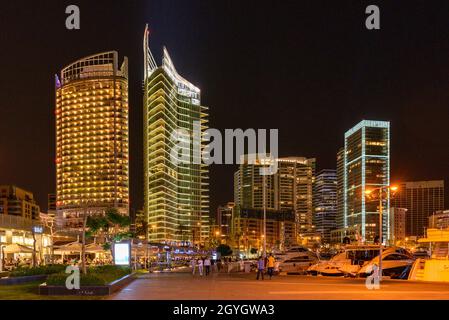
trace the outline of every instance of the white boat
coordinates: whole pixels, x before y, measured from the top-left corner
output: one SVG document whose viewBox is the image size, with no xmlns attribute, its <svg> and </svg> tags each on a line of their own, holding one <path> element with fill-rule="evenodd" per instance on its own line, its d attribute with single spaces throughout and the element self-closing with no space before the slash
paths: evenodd
<svg viewBox="0 0 449 320">
<path fill-rule="evenodd" d="M 291 256 L 289 257 L 285 260 L 279 263 L 279 272 L 296 273 L 301 273 L 307 270 L 311 265 L 315 264 L 318 260 L 318 258 L 311 255 L 303 254 L 299 254 L 301 255 Z"/>
<path fill-rule="evenodd" d="M 274 253 L 274 258 L 275 256 L 276 261 L 280 262 L 299 256 L 305 256 L 309 257 L 313 260 L 319 260 L 318 254 L 304 246 L 295 246 L 287 249 L 286 251 L 282 252 L 278 252 Z"/>
<path fill-rule="evenodd" d="M 314 275 L 320 274 L 326 276 L 350 276 L 355 277 L 362 266 L 366 263 L 370 261 L 375 257 L 379 255 L 380 249 L 378 245 L 347 245 L 344 249 L 345 251 L 335 256 L 328 261 L 321 261 L 308 269 L 308 273 Z"/>
<path fill-rule="evenodd" d="M 310 257 L 319 258 L 317 253 L 308 248 L 304 246 L 293 246 L 295 247 L 291 247 L 285 251 L 285 255 L 290 257 L 291 256 L 296 256 L 304 254 Z"/>
<path fill-rule="evenodd" d="M 395 278 L 399 277 L 402 273 L 414 263 L 415 257 L 411 253 L 406 250 L 402 248 L 393 247 L 383 250 L 382 255 L 382 275 L 391 277 Z M 358 277 L 365 277 L 372 274 L 374 265 L 379 266 L 379 255 L 367 263 L 362 266 L 358 272 Z"/>
<path fill-rule="evenodd" d="M 338 269 L 346 262 L 346 252 L 341 252 L 332 257 L 330 260 L 324 261 L 322 260 L 315 264 L 311 266 L 307 269 L 307 273 L 311 275 L 319 275 L 319 274 L 327 276 L 341 276 L 345 275 Z"/>
<path fill-rule="evenodd" d="M 430 251 L 430 258 L 424 259 L 418 258 L 412 266 L 408 276 L 408 280 L 419 281 L 444 282 L 449 282 L 449 228 L 444 229 L 427 229 L 427 237 L 417 241 L 421 244 L 425 244 L 429 245 Z"/>
</svg>

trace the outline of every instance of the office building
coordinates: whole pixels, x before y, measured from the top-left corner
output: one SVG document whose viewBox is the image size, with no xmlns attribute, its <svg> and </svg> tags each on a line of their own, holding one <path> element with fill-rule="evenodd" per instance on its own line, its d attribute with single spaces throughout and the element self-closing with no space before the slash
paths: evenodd
<svg viewBox="0 0 449 320">
<path fill-rule="evenodd" d="M 337 202 L 337 175 L 336 170 L 326 169 L 319 172 L 316 176 L 314 186 L 313 198 L 314 214 L 313 219 L 316 233 L 320 234 L 321 243 L 330 243 L 330 235 L 331 231 L 337 229 L 336 224 Z"/>
<path fill-rule="evenodd" d="M 198 159 L 195 150 L 201 151 L 205 146 L 204 132 L 207 128 L 208 108 L 201 106 L 199 89 L 179 75 L 166 48 L 163 49 L 162 65 L 158 66 L 155 61 L 149 47 L 149 31 L 146 25 L 143 39 L 144 55 L 144 194 L 144 211 L 148 218 L 148 224 L 156 227 L 149 235 L 150 241 L 171 244 L 178 244 L 182 243 L 190 245 L 204 242 L 209 236 L 208 168 Z M 173 140 L 174 135 L 188 144 L 188 151 L 191 156 L 190 161 L 182 161 L 176 157 L 172 157 L 172 151 L 177 141 Z"/>
<path fill-rule="evenodd" d="M 444 229 L 449 228 L 449 210 L 440 210 L 442 211 L 437 211 L 432 215 L 428 218 L 428 228 L 437 229 Z"/>
<path fill-rule="evenodd" d="M 274 250 L 283 250 L 297 243 L 297 235 L 295 219 L 295 213 L 291 210 L 273 210 L 271 209 L 266 211 L 266 244 L 267 252 Z M 261 253 L 263 249 L 264 233 L 264 227 L 263 210 L 259 209 L 241 209 L 233 220 L 233 228 L 235 231 L 237 245 L 240 250 L 249 252 L 251 248 L 256 249 Z"/>
<path fill-rule="evenodd" d="M 316 163 L 316 158 L 294 157 L 278 158 L 278 170 L 277 174 L 278 178 L 278 210 L 293 210 L 295 213 L 295 219 L 299 235 L 313 231 L 313 186 L 315 177 Z"/>
<path fill-rule="evenodd" d="M 337 154 L 337 181 L 336 198 L 337 202 L 336 223 L 336 229 L 344 229 L 344 172 L 344 148 L 340 148 Z"/>
<path fill-rule="evenodd" d="M 390 122 L 380 121 L 363 120 L 345 133 L 344 148 L 343 173 L 343 197 L 344 201 L 343 206 L 343 220 L 344 228 L 353 227 L 359 230 L 360 236 L 363 242 L 373 242 L 379 234 L 380 229 L 379 222 L 379 201 L 371 198 L 366 193 L 366 191 L 390 186 Z M 390 197 L 389 188 L 383 195 L 382 210 L 383 208 L 382 223 L 383 241 L 388 241 L 389 234 L 389 211 Z"/>
<path fill-rule="evenodd" d="M 118 52 L 110 51 L 89 56 L 76 61 L 64 68 L 56 79 L 56 181 L 58 221 L 65 228 L 80 228 L 83 214 L 92 214 L 101 213 L 111 207 L 117 208 L 119 212 L 125 215 L 129 215 L 129 152 L 128 129 L 128 64 L 126 56 L 119 69 Z"/>
<path fill-rule="evenodd" d="M 236 208 L 255 209 L 263 209 L 264 205 L 264 193 L 263 186 L 264 176 L 260 174 L 260 169 L 268 165 L 258 158 L 253 161 L 248 161 L 248 156 L 245 156 L 243 163 L 241 163 L 238 170 L 234 174 L 234 201 Z M 265 176 L 265 205 L 268 210 L 275 210 L 279 209 L 278 174 Z"/>
<path fill-rule="evenodd" d="M 313 185 L 315 177 L 315 159 L 310 159 L 301 157 L 276 158 L 278 171 L 274 174 L 265 176 L 265 200 L 266 210 L 279 211 L 290 211 L 294 213 L 298 241 L 302 234 L 312 231 L 313 227 Z M 251 209 L 258 210 L 263 209 L 264 198 L 263 177 L 260 173 L 260 168 L 270 165 L 266 160 L 255 159 L 249 163 L 247 156 L 234 175 L 234 197 L 237 215 L 243 209 Z"/>
<path fill-rule="evenodd" d="M 51 194 L 48 194 L 47 201 L 47 215 L 50 216 L 54 218 L 56 217 L 57 207 L 56 202 L 57 204 L 57 197 L 55 193 Z"/>
<path fill-rule="evenodd" d="M 395 245 L 399 243 L 404 241 L 406 237 L 406 225 L 407 209 L 403 208 L 399 208 L 392 207 L 390 210 L 390 233 L 389 242 L 391 245 Z"/>
<path fill-rule="evenodd" d="M 444 180 L 435 180 L 433 181 L 425 181 L 403 182 L 399 185 L 399 189 L 392 200 L 392 206 L 407 209 L 406 228 L 406 236 L 409 237 L 414 236 L 419 237 L 423 237 L 428 226 L 429 217 L 436 211 L 444 210 Z"/>
<path fill-rule="evenodd" d="M 232 222 L 234 215 L 234 206 L 235 206 L 233 202 L 228 202 L 227 204 L 223 206 L 219 206 L 217 210 L 216 223 L 218 227 L 218 231 L 221 238 L 223 240 L 226 242 L 231 238 L 233 232 L 232 227 Z"/>
<path fill-rule="evenodd" d="M 40 209 L 39 205 L 35 201 L 33 193 L 20 188 L 13 185 L 0 185 L 0 214 L 5 216 L 9 216 L 20 217 L 30 221 L 35 219 L 35 221 L 39 220 Z"/>
</svg>

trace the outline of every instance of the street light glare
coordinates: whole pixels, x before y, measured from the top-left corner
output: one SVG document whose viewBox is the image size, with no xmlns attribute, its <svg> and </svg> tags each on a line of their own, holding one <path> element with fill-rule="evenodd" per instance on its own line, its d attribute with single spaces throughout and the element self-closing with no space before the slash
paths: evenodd
<svg viewBox="0 0 449 320">
<path fill-rule="evenodd" d="M 397 191 L 399 189 L 397 185 L 392 185 L 391 187 L 390 185 L 390 190 L 393 191 Z"/>
</svg>

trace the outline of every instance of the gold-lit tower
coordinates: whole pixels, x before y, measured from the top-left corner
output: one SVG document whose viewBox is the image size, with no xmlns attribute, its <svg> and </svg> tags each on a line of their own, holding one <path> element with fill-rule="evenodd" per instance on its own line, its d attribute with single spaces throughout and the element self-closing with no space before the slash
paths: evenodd
<svg viewBox="0 0 449 320">
<path fill-rule="evenodd" d="M 129 214 L 129 159 L 128 118 L 128 62 L 126 56 L 120 68 L 118 68 L 118 52 L 110 51 L 89 56 L 74 62 L 63 69 L 60 75 L 55 77 L 56 95 L 56 173 L 57 207 L 59 221 L 66 228 L 79 226 L 82 214 L 87 210 L 91 213 L 102 213 L 106 208 L 115 207 L 123 214 Z"/>
</svg>

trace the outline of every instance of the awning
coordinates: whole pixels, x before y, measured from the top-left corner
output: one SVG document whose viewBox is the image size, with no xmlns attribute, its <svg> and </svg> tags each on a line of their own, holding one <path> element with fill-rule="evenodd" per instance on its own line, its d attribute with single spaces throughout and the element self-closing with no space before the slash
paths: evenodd
<svg viewBox="0 0 449 320">
<path fill-rule="evenodd" d="M 32 253 L 34 252 L 33 248 L 28 247 L 20 244 L 8 244 L 10 245 L 6 245 L 3 249 L 4 253 Z"/>
<path fill-rule="evenodd" d="M 55 253 L 59 252 L 60 253 L 80 252 L 81 252 L 82 243 L 81 245 L 81 243 L 76 241 L 76 242 L 69 243 L 64 245 L 60 246 L 54 248 Z"/>
</svg>

